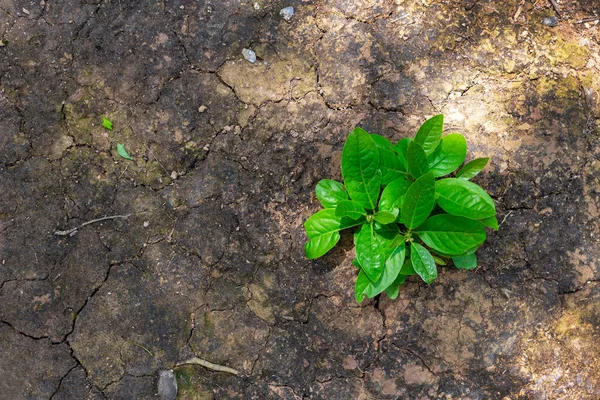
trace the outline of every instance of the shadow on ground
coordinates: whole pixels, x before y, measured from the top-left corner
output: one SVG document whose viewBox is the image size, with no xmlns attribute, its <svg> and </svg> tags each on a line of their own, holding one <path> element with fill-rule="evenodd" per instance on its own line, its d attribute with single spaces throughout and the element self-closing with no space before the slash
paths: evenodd
<svg viewBox="0 0 600 400">
<path fill-rule="evenodd" d="M 600 133 L 600 34 L 592 0 L 564 5 L 558 27 L 543 25 L 556 11 L 542 2 L 524 2 L 516 20 L 517 6 L 491 1 L 227 1 L 219 2 L 180 0 L 165 2 L 85 1 L 0 1 L 0 367 L 0 392 L 13 399 L 138 399 L 155 397 L 157 373 L 193 356 L 239 370 L 239 376 L 193 366 L 176 367 L 181 399 L 256 399 L 571 398 L 600 398 L 599 306 L 600 166 L 597 140 Z M 432 286 L 410 278 L 396 301 L 383 298 L 357 305 L 353 298 L 354 269 L 349 235 L 333 253 L 315 262 L 304 259 L 302 222 L 319 207 L 312 193 L 318 179 L 340 178 L 339 159 L 345 137 L 356 124 L 395 140 L 412 135 L 426 116 L 444 112 L 448 131 L 459 131 L 467 137 L 470 158 L 491 155 L 491 164 L 477 181 L 494 196 L 502 225 L 480 251 L 480 268 L 470 274 L 445 266 Z M 86 225 L 69 237 L 53 234 L 108 215 L 114 218 Z M 259 60 L 253 65 L 241 57 L 242 48 L 253 48 Z M 291 22 L 283 21 L 278 10 L 289 5 L 296 7 Z M 117 154 L 116 143 L 122 143 L 134 160 L 125 160 Z M 100 127 L 101 115 L 113 120 L 114 131 Z"/>
</svg>

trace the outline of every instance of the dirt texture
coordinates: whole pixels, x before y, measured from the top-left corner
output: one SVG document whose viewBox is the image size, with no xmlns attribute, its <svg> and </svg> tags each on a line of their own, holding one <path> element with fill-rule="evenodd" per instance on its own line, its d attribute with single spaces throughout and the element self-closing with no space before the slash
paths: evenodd
<svg viewBox="0 0 600 400">
<path fill-rule="evenodd" d="M 4 399 L 156 399 L 159 370 L 174 369 L 183 399 L 600 399 L 600 33 L 596 0 L 560 1 L 558 27 L 545 25 L 544 18 L 558 16 L 549 1 L 435 0 L 223 1 L 0 0 L 0 397 Z M 320 178 L 340 179 L 340 155 L 345 138 L 356 124 L 394 140 L 413 135 L 425 118 L 444 112 L 447 131 L 466 135 L 470 158 L 492 156 L 490 164 L 475 181 L 493 194 L 501 223 L 479 252 L 479 267 L 469 273 L 446 266 L 431 286 L 411 276 L 394 302 L 384 296 L 357 304 L 352 296 L 355 276 L 351 233 L 326 257 L 312 261 L 305 259 L 303 221 L 319 208 L 313 190 Z M 238 375 L 180 363 L 194 356 L 239 371 Z M 254 49 L 258 59 L 254 65 L 242 57 L 242 48 Z M 278 12 L 288 5 L 296 9 L 291 21 L 285 21 Z M 115 145 L 122 143 L 134 160 L 120 158 Z M 113 131 L 101 127 L 102 115 L 114 122 Z M 55 235 L 55 231 L 81 227 L 71 235 Z"/>
</svg>

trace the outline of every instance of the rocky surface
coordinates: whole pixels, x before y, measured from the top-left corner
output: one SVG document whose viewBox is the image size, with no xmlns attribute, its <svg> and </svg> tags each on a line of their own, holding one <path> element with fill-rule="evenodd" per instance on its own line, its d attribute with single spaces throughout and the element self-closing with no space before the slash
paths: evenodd
<svg viewBox="0 0 600 400">
<path fill-rule="evenodd" d="M 159 371 L 174 369 L 181 399 L 516 399 L 596 399 L 600 397 L 600 244 L 600 32 L 595 1 L 562 2 L 557 27 L 543 22 L 557 14 L 549 2 L 445 1 L 244 1 L 60 1 L 0 0 L 0 311 L 0 394 L 10 399 L 156 399 Z M 445 266 L 432 286 L 411 277 L 394 302 L 384 297 L 358 305 L 354 302 L 351 235 L 343 235 L 341 246 L 320 260 L 305 260 L 303 221 L 319 207 L 312 191 L 320 178 L 340 178 L 339 161 L 345 136 L 356 124 L 394 140 L 412 135 L 426 117 L 444 112 L 447 130 L 465 134 L 471 158 L 491 155 L 490 165 L 477 180 L 495 199 L 501 224 L 480 251 L 480 268 L 469 273 Z M 238 375 L 181 363 L 193 356 L 237 370 Z M 105 216 L 118 216 L 90 224 L 65 237 L 53 234 Z M 121 159 L 115 148 L 122 143 L 134 160 Z M 242 48 L 254 50 L 257 60 L 251 64 L 242 55 Z M 293 19 L 283 20 L 280 9 L 294 7 Z M 102 115 L 113 121 L 113 131 L 101 127 Z"/>
</svg>

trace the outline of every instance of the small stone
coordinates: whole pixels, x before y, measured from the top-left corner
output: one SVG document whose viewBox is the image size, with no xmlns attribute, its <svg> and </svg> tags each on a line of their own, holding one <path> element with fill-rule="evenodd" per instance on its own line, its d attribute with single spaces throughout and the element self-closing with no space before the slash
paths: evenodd
<svg viewBox="0 0 600 400">
<path fill-rule="evenodd" d="M 280 14 L 283 18 L 284 20 L 289 22 L 293 16 L 294 14 L 294 9 L 291 5 L 280 10 Z"/>
<path fill-rule="evenodd" d="M 203 113 L 207 110 L 207 107 L 205 105 L 201 105 L 198 109 L 198 112 Z"/>
<path fill-rule="evenodd" d="M 172 370 L 164 370 L 159 372 L 158 390 L 158 394 L 161 400 L 176 400 L 178 390 L 176 378 Z"/>
<path fill-rule="evenodd" d="M 178 173 L 176 171 L 172 171 L 170 175 L 170 176 L 172 180 L 176 180 L 178 176 Z"/>
<path fill-rule="evenodd" d="M 242 51 L 242 54 L 246 60 L 252 63 L 255 63 L 256 61 L 256 55 L 254 51 L 249 49 L 244 48 Z"/>
<path fill-rule="evenodd" d="M 254 2 L 253 6 L 255 10 L 260 10 L 260 8 L 261 8 L 259 3 L 258 2 Z"/>
<path fill-rule="evenodd" d="M 30 13 L 27 9 L 23 8 L 22 9 L 23 13 L 27 15 L 30 15 Z"/>
<path fill-rule="evenodd" d="M 149 221 L 144 221 L 143 223 L 143 227 L 145 228 L 149 227 L 150 223 Z"/>
<path fill-rule="evenodd" d="M 542 20 L 543 24 L 550 27 L 554 27 L 557 26 L 559 21 L 558 20 L 555 16 L 550 16 L 552 17 L 547 17 Z"/>
</svg>

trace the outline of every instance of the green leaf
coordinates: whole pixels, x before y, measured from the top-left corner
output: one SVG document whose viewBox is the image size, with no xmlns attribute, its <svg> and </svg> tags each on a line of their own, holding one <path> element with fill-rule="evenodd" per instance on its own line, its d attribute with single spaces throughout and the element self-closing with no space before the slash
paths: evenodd
<svg viewBox="0 0 600 400">
<path fill-rule="evenodd" d="M 398 296 L 399 292 L 399 286 L 403 284 L 406 280 L 407 276 L 399 274 L 394 282 L 386 289 L 386 293 L 390 299 L 394 300 Z"/>
<path fill-rule="evenodd" d="M 395 152 L 394 146 L 392 144 L 386 137 L 376 134 L 370 134 L 371 137 L 375 143 L 378 148 L 387 150 L 393 152 Z"/>
<path fill-rule="evenodd" d="M 398 230 L 397 225 L 396 227 L 389 225 L 383 227 L 372 224 L 364 224 L 361 228 L 356 239 L 356 256 L 362 268 L 372 282 L 377 282 L 383 273 L 385 263 L 389 249 L 389 245 L 394 238 Z"/>
<path fill-rule="evenodd" d="M 309 239 L 314 239 L 321 235 L 359 225 L 365 222 L 365 219 L 358 220 L 353 220 L 348 218 L 338 217 L 335 214 L 336 209 L 330 208 L 328 209 L 321 210 L 311 216 L 304 224 L 307 235 Z"/>
<path fill-rule="evenodd" d="M 435 187 L 437 198 L 437 202 L 441 208 L 450 214 L 461 216 L 471 219 L 483 219 L 494 216 L 496 212 L 494 203 L 488 193 L 476 184 L 463 179 L 453 178 L 448 178 L 437 181 Z"/>
<path fill-rule="evenodd" d="M 439 114 L 427 120 L 419 129 L 414 139 L 414 141 L 420 145 L 423 149 L 427 155 L 431 154 L 435 149 L 440 141 L 442 135 L 443 129 L 443 122 L 444 118 L 442 114 Z"/>
<path fill-rule="evenodd" d="M 339 202 L 348 199 L 348 195 L 342 183 L 336 181 L 334 180 L 326 179 L 318 182 L 315 191 L 318 199 L 324 208 L 332 208 L 336 207 Z"/>
<path fill-rule="evenodd" d="M 117 144 L 116 149 L 117 147 L 117 152 L 121 157 L 129 160 L 133 160 L 133 159 L 128 153 L 125 148 L 123 144 Z"/>
<path fill-rule="evenodd" d="M 396 215 L 398 215 L 387 211 L 377 211 L 373 216 L 374 220 L 382 224 L 389 224 L 393 223 L 396 219 Z"/>
<path fill-rule="evenodd" d="M 474 253 L 479 249 L 480 245 L 478 245 L 474 247 L 470 249 L 469 249 L 461 254 L 457 255 L 453 254 L 447 254 L 442 252 L 438 250 L 434 250 L 435 252 L 436 253 L 441 256 L 450 258 L 461 257 Z"/>
<path fill-rule="evenodd" d="M 103 116 L 102 119 L 102 123 L 101 125 L 105 128 L 109 130 L 113 130 L 113 124 L 110 120 Z"/>
<path fill-rule="evenodd" d="M 363 207 L 358 203 L 354 201 L 348 200 L 343 200 L 338 203 L 335 213 L 336 217 L 348 217 L 352 219 L 357 219 L 363 216 L 366 216 L 367 214 Z"/>
<path fill-rule="evenodd" d="M 430 252 L 424 247 L 415 242 L 411 242 L 411 260 L 413 267 L 416 272 L 426 283 L 430 284 L 436 279 L 437 275 L 437 268 L 434 260 Z"/>
<path fill-rule="evenodd" d="M 396 285 L 392 284 L 385 290 L 386 294 L 391 300 L 395 300 L 398 297 L 399 293 L 399 286 L 401 285 Z"/>
<path fill-rule="evenodd" d="M 453 257 L 452 259 L 455 266 L 460 269 L 470 270 L 476 268 L 477 266 L 477 258 L 475 253 L 474 253 L 460 257 Z"/>
<path fill-rule="evenodd" d="M 388 139 L 382 136 L 374 134 L 370 134 L 375 143 L 379 151 L 380 167 L 382 176 L 381 179 L 381 185 L 386 185 L 398 178 L 406 176 L 406 168 L 401 162 L 396 153 L 394 147 Z"/>
<path fill-rule="evenodd" d="M 357 268 L 361 268 L 360 264 L 356 258 L 352 260 L 352 264 Z"/>
<path fill-rule="evenodd" d="M 406 171 L 396 153 L 394 152 L 379 148 L 379 152 L 381 176 L 381 185 L 386 185 L 395 180 L 406 176 Z"/>
<path fill-rule="evenodd" d="M 415 228 L 425 221 L 435 206 L 435 196 L 436 188 L 433 173 L 429 172 L 418 179 L 409 187 L 403 201 L 401 215 L 401 219 L 404 225 L 411 229 Z"/>
<path fill-rule="evenodd" d="M 371 284 L 371 282 L 365 273 L 364 270 L 361 270 L 357 278 L 355 288 L 355 298 L 358 303 L 360 303 L 364 300 L 365 296 L 364 292 L 367 287 Z"/>
<path fill-rule="evenodd" d="M 315 238 L 308 241 L 305 245 L 305 254 L 308 259 L 313 259 L 318 258 L 324 255 L 335 246 L 340 239 L 340 235 L 338 231 L 333 232 L 325 233 Z"/>
<path fill-rule="evenodd" d="M 399 178 L 389 183 L 384 189 L 381 195 L 379 202 L 379 211 L 386 211 L 398 214 L 398 210 L 401 206 L 403 198 L 411 184 L 412 183 L 402 178 Z"/>
<path fill-rule="evenodd" d="M 404 261 L 405 253 L 405 247 L 403 242 L 401 247 L 395 249 L 386 261 L 384 270 L 381 276 L 377 282 L 372 282 L 364 288 L 364 292 L 368 297 L 372 298 L 381 293 L 396 282 L 400 271 Z"/>
<path fill-rule="evenodd" d="M 456 177 L 462 179 L 468 180 L 472 178 L 485 168 L 489 160 L 489 156 L 485 158 L 481 158 L 475 159 L 471 161 L 466 164 L 457 172 Z"/>
<path fill-rule="evenodd" d="M 426 154 L 420 145 L 413 141 L 411 141 L 408 148 L 407 157 L 408 170 L 412 176 L 416 179 L 428 172 L 429 172 L 429 165 Z"/>
<path fill-rule="evenodd" d="M 416 274 L 416 272 L 414 269 L 410 258 L 406 257 L 405 261 L 400 272 L 400 274 L 405 275 L 407 276 Z"/>
<path fill-rule="evenodd" d="M 493 229 L 497 231 L 499 229 L 499 225 L 495 215 L 491 217 L 485 218 L 480 220 L 484 225 Z"/>
<path fill-rule="evenodd" d="M 440 143 L 433 153 L 428 157 L 429 167 L 436 178 L 451 173 L 463 163 L 466 157 L 467 147 L 466 141 L 463 135 L 456 133 L 450 134 L 442 138 Z"/>
<path fill-rule="evenodd" d="M 342 170 L 342 174 L 346 188 L 351 199 L 359 203 L 363 208 L 371 210 L 376 206 L 380 191 L 381 173 L 379 169 L 379 153 L 374 141 L 368 133 L 362 129 L 357 127 L 352 132 L 347 139 L 342 152 L 342 159 L 341 164 Z"/>
<path fill-rule="evenodd" d="M 432 255 L 437 266 L 438 265 L 445 266 L 448 264 L 443 259 L 433 254 Z"/>
<path fill-rule="evenodd" d="M 424 222 L 415 232 L 424 243 L 434 250 L 439 251 L 445 254 L 455 255 L 459 255 L 474 247 L 479 245 L 485 241 L 486 237 L 485 229 L 483 225 L 477 221 L 453 215 L 445 214 L 440 214 L 431 217 Z"/>
<path fill-rule="evenodd" d="M 395 149 L 398 155 L 398 159 L 399 159 L 405 171 L 408 171 L 407 154 L 409 145 L 411 141 L 411 139 L 409 138 L 405 138 L 401 140 L 395 145 Z"/>
<path fill-rule="evenodd" d="M 305 250 L 307 258 L 312 259 L 320 257 L 327 253 L 330 249 L 334 247 L 337 242 L 340 238 L 338 231 L 344 229 L 364 223 L 366 219 L 353 220 L 349 218 L 344 218 L 336 217 L 335 213 L 335 209 L 324 209 L 314 214 L 306 221 L 304 225 L 307 235 L 310 240 L 305 246 Z"/>
<path fill-rule="evenodd" d="M 398 275 L 400 268 L 394 268 L 397 266 L 395 264 L 391 267 L 386 266 L 379 280 L 375 283 L 371 282 L 364 290 L 364 292 L 368 297 L 373 298 L 385 290 L 394 283 Z"/>
<path fill-rule="evenodd" d="M 400 234 L 397 234 L 392 241 L 389 246 L 390 249 L 394 249 L 399 246 L 406 241 L 404 235 Z"/>
<path fill-rule="evenodd" d="M 386 268 L 391 268 L 400 272 L 404 263 L 406 255 L 406 247 L 405 242 L 401 242 L 398 246 L 394 248 L 391 254 L 386 261 Z"/>
</svg>

